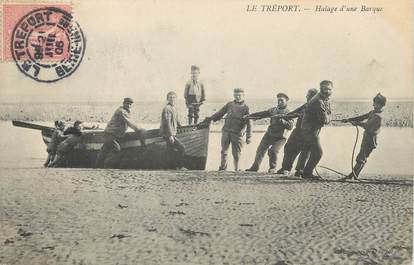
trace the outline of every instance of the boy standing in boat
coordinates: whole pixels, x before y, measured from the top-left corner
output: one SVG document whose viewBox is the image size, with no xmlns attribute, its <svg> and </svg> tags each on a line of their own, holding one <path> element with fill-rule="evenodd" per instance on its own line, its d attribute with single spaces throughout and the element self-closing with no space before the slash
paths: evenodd
<svg viewBox="0 0 414 265">
<path fill-rule="evenodd" d="M 205 100 L 205 92 L 204 85 L 199 79 L 200 69 L 198 66 L 192 65 L 191 68 L 191 79 L 186 84 L 184 94 L 185 101 L 188 109 L 188 125 L 194 124 L 192 123 L 197 124 L 199 117 L 200 107 Z"/>
<path fill-rule="evenodd" d="M 228 103 L 217 112 L 210 117 L 207 117 L 204 122 L 216 121 L 221 119 L 225 114 L 225 122 L 222 129 L 221 148 L 221 162 L 219 170 L 223 171 L 227 169 L 227 157 L 230 144 L 232 148 L 232 153 L 234 161 L 234 171 L 240 171 L 239 163 L 241 152 L 243 145 L 243 136 L 246 135 L 246 144 L 251 143 L 251 121 L 243 118 L 249 114 L 249 108 L 244 100 L 244 90 L 237 87 L 234 91 L 234 100 Z"/>
<path fill-rule="evenodd" d="M 377 135 L 379 134 L 382 121 L 382 115 L 383 109 L 386 104 L 386 98 L 379 93 L 373 98 L 373 104 L 374 110 L 371 111 L 363 115 L 343 120 L 343 122 L 351 122 L 353 125 L 362 127 L 365 131 L 364 130 L 363 138 L 361 144 L 360 150 L 356 158 L 356 163 L 353 169 L 353 171 L 346 177 L 342 180 L 351 179 L 358 179 L 360 173 L 367 161 L 367 159 L 371 153 L 377 146 Z M 366 122 L 362 121 L 366 120 Z"/>
<path fill-rule="evenodd" d="M 167 153 L 170 164 L 172 167 L 178 170 L 187 170 L 183 167 L 183 163 L 185 151 L 185 147 L 179 140 L 176 136 L 178 127 L 181 127 L 178 117 L 178 113 L 175 107 L 176 101 L 177 96 L 175 92 L 169 92 L 167 95 L 167 105 L 163 109 L 161 116 L 160 135 L 165 139 L 167 147 Z"/>
<path fill-rule="evenodd" d="M 123 105 L 116 110 L 111 118 L 104 131 L 104 143 L 97 157 L 96 163 L 95 167 L 103 167 L 107 168 L 112 167 L 116 167 L 118 161 L 115 161 L 114 157 L 120 152 L 121 148 L 119 141 L 125 134 L 128 128 L 129 127 L 139 134 L 142 146 L 145 146 L 145 130 L 137 125 L 131 121 L 130 117 L 130 113 L 131 107 L 133 103 L 133 99 L 128 97 L 123 99 Z"/>
<path fill-rule="evenodd" d="M 274 117 L 277 115 L 285 115 L 289 113 L 287 106 L 287 102 L 289 98 L 286 94 L 282 93 L 277 93 L 277 106 L 265 111 L 253 113 L 250 116 L 261 119 L 262 118 L 270 118 L 270 124 L 257 149 L 256 156 L 253 165 L 245 171 L 252 171 L 257 172 L 259 169 L 261 163 L 267 150 L 269 159 L 269 173 L 276 173 L 276 168 L 277 156 L 280 149 L 285 145 L 286 139 L 287 130 L 291 130 L 293 127 L 293 122 L 292 118 L 288 116 L 284 117 Z"/>
</svg>

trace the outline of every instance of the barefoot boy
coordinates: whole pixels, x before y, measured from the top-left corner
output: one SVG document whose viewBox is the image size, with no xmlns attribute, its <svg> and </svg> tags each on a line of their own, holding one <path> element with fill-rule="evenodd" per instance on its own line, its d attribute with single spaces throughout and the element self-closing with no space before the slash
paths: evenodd
<svg viewBox="0 0 414 265">
<path fill-rule="evenodd" d="M 244 90 L 237 88 L 234 91 L 234 100 L 228 103 L 217 112 L 210 117 L 207 117 L 204 122 L 216 121 L 221 119 L 225 114 L 225 122 L 222 129 L 221 148 L 221 162 L 219 170 L 223 171 L 227 169 L 227 156 L 230 143 L 232 148 L 232 153 L 234 161 L 234 170 L 239 172 L 239 163 L 243 142 L 243 136 L 246 135 L 246 144 L 249 144 L 251 140 L 251 121 L 243 118 L 249 114 L 249 108 L 244 101 Z"/>
</svg>

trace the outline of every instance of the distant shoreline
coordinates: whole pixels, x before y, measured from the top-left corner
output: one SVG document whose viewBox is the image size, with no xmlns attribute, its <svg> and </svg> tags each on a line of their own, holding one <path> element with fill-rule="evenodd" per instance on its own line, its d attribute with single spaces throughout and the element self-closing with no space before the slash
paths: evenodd
<svg viewBox="0 0 414 265">
<path fill-rule="evenodd" d="M 79 104 L 83 105 L 88 104 L 120 104 L 121 99 L 116 101 L 11 101 L 7 102 L 5 101 L 0 101 L 0 104 L 4 105 L 17 104 Z M 332 99 L 332 102 L 342 102 L 340 103 L 349 102 L 351 103 L 356 102 L 371 102 L 373 99 L 363 98 L 360 99 L 356 98 L 349 99 L 343 98 L 339 98 L 337 99 Z M 403 103 L 412 102 L 414 105 L 414 98 L 388 98 L 387 101 L 390 102 L 399 102 Z M 264 98 L 256 99 L 246 99 L 246 101 L 251 102 L 274 102 L 275 99 Z M 136 104 L 143 103 L 150 103 L 154 102 L 155 103 L 164 102 L 164 100 L 136 100 L 135 102 Z M 210 103 L 218 103 L 227 102 L 232 99 L 212 99 L 207 102 Z M 299 102 L 304 102 L 304 99 L 291 99 L 290 102 L 298 103 Z"/>
<path fill-rule="evenodd" d="M 81 120 L 85 122 L 97 122 L 106 123 L 111 117 L 114 110 L 121 105 L 120 102 L 63 102 L 47 103 L 23 102 L 21 103 L 0 103 L 0 120 L 7 121 L 13 120 L 32 121 L 46 121 L 63 120 L 68 121 Z M 408 127 L 413 128 L 413 113 L 414 105 L 412 101 L 391 101 L 387 102 L 386 108 L 383 113 L 383 127 Z M 161 110 L 166 103 L 163 101 L 138 101 L 133 105 L 132 114 L 132 119 L 139 123 L 144 123 L 159 124 Z M 372 105 L 371 101 L 349 101 L 333 100 L 332 105 L 332 119 L 342 119 L 360 115 L 372 110 Z M 272 99 L 260 100 L 246 100 L 251 112 L 255 112 L 265 110 L 275 106 L 275 101 Z M 200 114 L 201 120 L 219 110 L 227 101 L 209 101 L 202 105 Z M 187 109 L 183 101 L 178 100 L 177 109 L 181 120 L 185 125 L 187 122 Z M 293 110 L 305 102 L 290 100 L 288 105 L 289 110 Z M 255 124 L 268 124 L 268 119 L 255 121 Z M 346 124 L 335 123 L 333 126 L 342 126 Z"/>
</svg>

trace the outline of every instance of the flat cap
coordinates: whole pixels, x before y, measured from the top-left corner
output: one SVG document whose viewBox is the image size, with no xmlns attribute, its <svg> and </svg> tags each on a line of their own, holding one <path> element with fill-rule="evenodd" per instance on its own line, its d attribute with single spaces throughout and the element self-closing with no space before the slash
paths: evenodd
<svg viewBox="0 0 414 265">
<path fill-rule="evenodd" d="M 320 82 L 320 86 L 325 86 L 329 85 L 333 86 L 333 82 L 329 80 L 324 80 Z"/>
<path fill-rule="evenodd" d="M 191 66 L 191 71 L 197 70 L 201 70 L 200 69 L 198 66 L 194 65 Z"/>
<path fill-rule="evenodd" d="M 244 93 L 244 90 L 241 88 L 234 88 L 234 93 Z"/>
<path fill-rule="evenodd" d="M 289 97 L 284 93 L 278 93 L 277 95 L 278 99 L 279 97 L 283 97 L 287 100 L 289 100 Z"/>
<path fill-rule="evenodd" d="M 314 88 L 310 88 L 308 91 L 308 93 L 312 98 L 314 96 L 318 93 L 318 89 Z"/>
<path fill-rule="evenodd" d="M 123 102 L 126 103 L 134 103 L 133 99 L 128 97 L 127 97 L 125 98 L 124 98 Z"/>
</svg>

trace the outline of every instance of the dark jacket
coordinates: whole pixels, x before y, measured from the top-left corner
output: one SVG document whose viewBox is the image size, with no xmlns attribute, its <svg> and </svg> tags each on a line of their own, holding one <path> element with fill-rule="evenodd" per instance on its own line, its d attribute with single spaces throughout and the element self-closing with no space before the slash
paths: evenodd
<svg viewBox="0 0 414 265">
<path fill-rule="evenodd" d="M 177 111 L 175 107 L 169 104 L 167 104 L 163 109 L 161 116 L 160 135 L 166 138 L 171 136 L 175 136 L 177 133 L 177 128 L 181 126 L 179 121 L 178 119 L 178 115 Z"/>
<path fill-rule="evenodd" d="M 63 134 L 67 136 L 66 139 L 59 143 L 57 147 L 57 153 L 64 153 L 68 152 L 74 148 L 77 144 L 81 142 L 81 138 L 80 137 L 82 134 L 82 132 L 78 129 L 74 127 L 68 127 L 64 132 Z"/>
<path fill-rule="evenodd" d="M 123 137 L 128 128 L 127 120 L 130 118 L 130 111 L 121 106 L 115 111 L 106 127 L 104 131 L 109 134 L 113 135 L 117 138 Z"/>
<path fill-rule="evenodd" d="M 229 102 L 217 112 L 210 117 L 211 120 L 216 121 L 220 119 L 225 115 L 225 122 L 222 131 L 234 133 L 243 136 L 245 133 L 247 138 L 251 138 L 251 121 L 243 118 L 244 116 L 249 114 L 249 108 L 244 101 L 239 103 L 235 101 Z"/>
<path fill-rule="evenodd" d="M 308 103 L 305 103 L 291 112 L 290 115 L 293 118 L 297 118 L 297 120 L 295 126 L 296 129 L 300 129 L 304 114 L 307 104 Z"/>
<path fill-rule="evenodd" d="M 377 135 L 379 134 L 382 122 L 382 112 L 377 112 L 374 110 L 370 111 L 370 112 L 360 116 L 354 117 L 346 120 L 359 122 L 358 125 L 359 125 L 365 129 L 364 134 L 363 141 L 364 141 L 368 142 L 371 146 L 375 148 L 377 145 Z M 365 122 L 361 122 L 365 120 L 368 120 Z"/>
<path fill-rule="evenodd" d="M 363 120 L 367 120 L 367 121 L 363 123 L 359 123 L 359 125 L 365 129 L 365 133 L 372 135 L 377 135 L 379 134 L 382 121 L 382 112 L 377 112 L 373 110 L 363 115 L 355 117 L 346 120 L 353 121 L 362 122 Z"/>
<path fill-rule="evenodd" d="M 58 144 L 64 139 L 62 136 L 63 135 L 63 131 L 59 129 L 55 129 L 53 133 L 52 134 L 51 140 L 48 145 L 47 148 L 47 152 L 52 153 L 56 152 Z"/>
<path fill-rule="evenodd" d="M 63 135 L 70 135 L 81 136 L 82 134 L 81 130 L 78 129 L 72 126 L 70 127 L 69 127 L 64 131 Z"/>
<path fill-rule="evenodd" d="M 323 99 L 319 93 L 310 100 L 306 107 L 301 125 L 302 129 L 310 131 L 318 131 L 325 125 L 330 123 L 330 118 L 331 112 L 330 103 L 329 99 Z"/>
<path fill-rule="evenodd" d="M 279 138 L 286 138 L 287 134 L 287 130 L 291 130 L 293 127 L 293 120 L 291 117 L 285 118 L 271 117 L 275 115 L 279 115 L 288 114 L 289 110 L 285 107 L 285 108 L 274 107 L 266 111 L 258 112 L 251 114 L 253 116 L 261 118 L 266 118 L 270 117 L 270 125 L 269 125 L 266 133 L 271 136 Z"/>
</svg>

